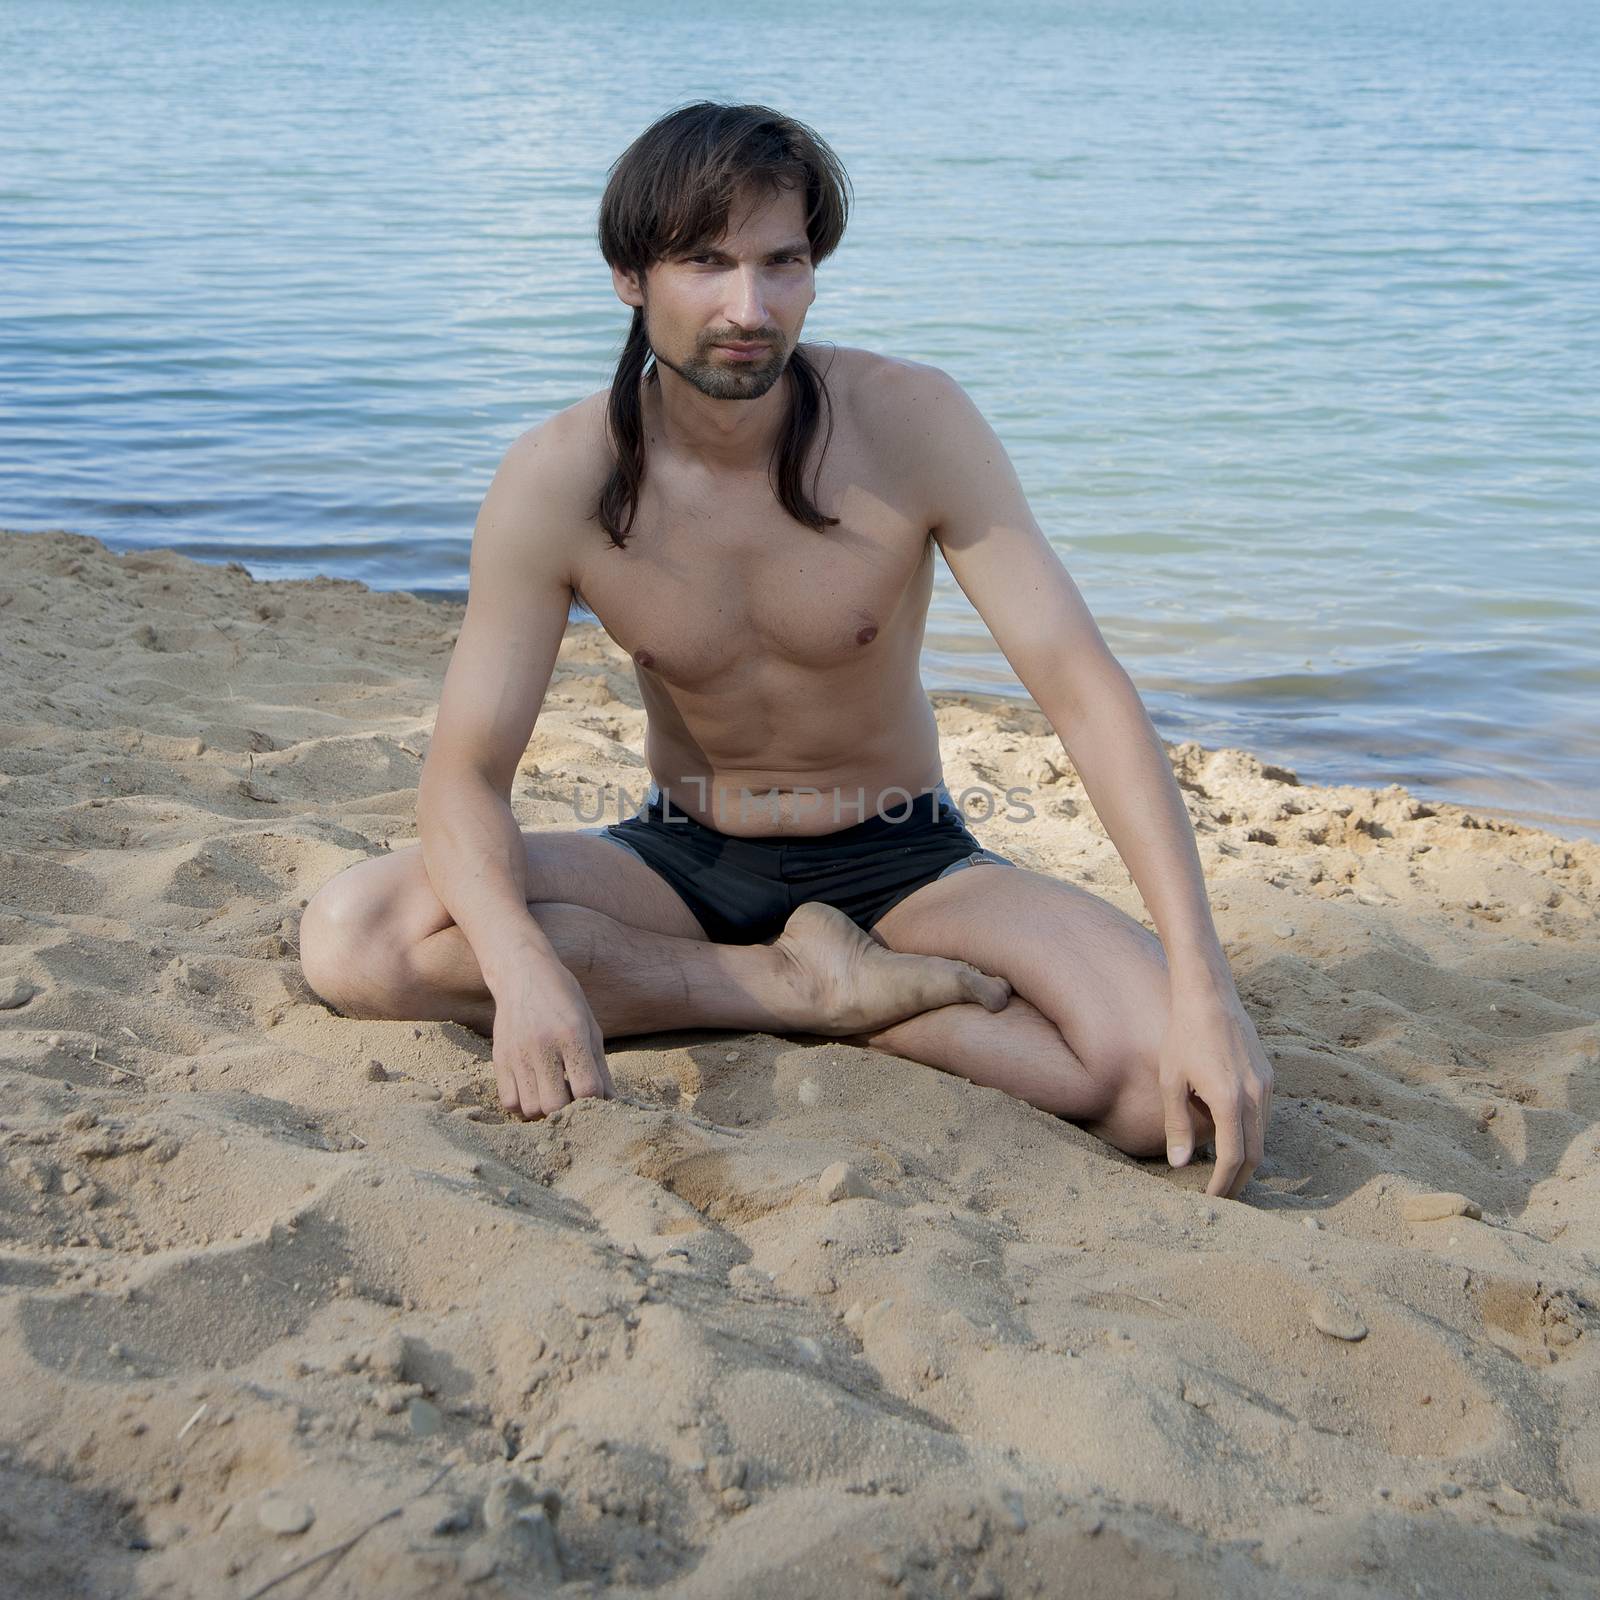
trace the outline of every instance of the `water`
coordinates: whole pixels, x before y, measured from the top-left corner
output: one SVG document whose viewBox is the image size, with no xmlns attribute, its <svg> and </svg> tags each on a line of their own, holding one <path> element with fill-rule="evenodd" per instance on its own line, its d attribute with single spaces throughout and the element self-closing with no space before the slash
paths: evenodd
<svg viewBox="0 0 1600 1600">
<path fill-rule="evenodd" d="M 1600 838 L 1600 398 L 1600 12 L 1583 0 L 1513 6 L 1457 0 L 1104 4 L 521 5 L 410 0 L 322 5 L 7 0 L 0 17 L 0 527 L 87 531 L 121 550 L 162 544 L 266 578 L 327 573 L 426 594 L 463 594 L 473 517 L 502 450 L 517 433 L 606 383 L 626 322 L 592 238 L 608 163 L 653 116 L 696 96 L 767 101 L 814 123 L 851 169 L 858 204 L 840 252 L 823 266 L 805 334 L 940 364 L 964 384 L 1007 444 L 1035 511 L 1165 736 L 1244 746 L 1315 781 L 1388 784 Z M 1021 692 L 982 624 L 941 566 L 924 665 L 928 686 Z"/>
</svg>

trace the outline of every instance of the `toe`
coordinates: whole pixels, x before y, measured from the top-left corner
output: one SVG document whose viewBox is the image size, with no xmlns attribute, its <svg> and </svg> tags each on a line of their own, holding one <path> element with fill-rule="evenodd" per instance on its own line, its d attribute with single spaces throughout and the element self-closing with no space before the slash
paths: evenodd
<svg viewBox="0 0 1600 1600">
<path fill-rule="evenodd" d="M 1012 992 L 1011 987 L 1005 979 L 987 975 L 974 968 L 969 968 L 969 996 L 993 1013 L 1006 1008 Z"/>
<path fill-rule="evenodd" d="M 1004 1009 L 1012 992 L 1006 980 L 988 975 L 964 961 L 939 957 L 939 968 L 935 984 L 938 998 L 929 997 L 928 1006 L 968 1003 L 979 1003 L 992 1012 Z"/>
</svg>

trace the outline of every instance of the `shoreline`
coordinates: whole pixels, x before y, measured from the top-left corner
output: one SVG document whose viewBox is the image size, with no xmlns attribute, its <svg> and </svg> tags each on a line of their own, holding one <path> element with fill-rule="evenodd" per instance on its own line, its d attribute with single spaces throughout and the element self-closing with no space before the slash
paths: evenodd
<svg viewBox="0 0 1600 1600">
<path fill-rule="evenodd" d="M 1163 745 L 1196 744 L 1206 750 L 1247 749 L 1266 765 L 1281 766 L 1312 786 L 1379 790 L 1395 786 L 1431 805 L 1451 805 L 1473 813 L 1548 832 L 1566 840 L 1600 840 L 1600 813 L 1588 817 L 1506 802 L 1444 794 L 1434 783 L 1401 775 L 1383 782 L 1343 776 L 1307 754 L 1270 755 L 1247 743 L 1225 740 L 1214 745 L 1166 731 L 1157 691 L 1141 691 Z M 252 578 L 260 586 L 306 582 L 342 582 L 370 595 L 407 595 L 418 602 L 460 612 L 466 603 L 466 589 L 458 593 L 435 589 L 377 589 L 361 579 L 319 573 L 309 578 Z M 935 707 L 947 696 L 962 696 L 998 715 L 1013 707 L 1038 709 L 1019 682 L 1013 690 L 946 686 L 925 690 Z M 113 555 L 142 555 L 166 546 L 115 546 L 91 534 L 77 534 L 63 528 L 35 531 L 0 528 L 0 539 L 93 538 Z M 575 601 L 568 612 L 568 629 L 588 627 L 603 631 L 592 613 Z M 242 563 L 186 557 L 200 565 L 245 570 Z M 1171 696 L 1182 691 L 1168 689 L 1159 692 Z"/>
<path fill-rule="evenodd" d="M 1238 1203 L 1205 1196 L 1210 1163 L 1137 1162 L 1024 1102 L 906 1060 L 821 1038 L 697 1030 L 606 1041 L 618 1095 L 524 1125 L 498 1110 L 490 1041 L 456 1024 L 338 1017 L 307 989 L 295 953 L 302 905 L 337 870 L 412 843 L 416 786 L 461 608 L 337 579 L 265 581 L 158 549 L 116 555 L 88 535 L 12 535 L 0 587 L 0 1196 L 0 1482 L 5 1560 L 29 1595 L 244 1594 L 367 1528 L 318 1595 L 510 1596 L 542 1587 L 677 1597 L 921 1592 L 934 1577 L 972 1594 L 1027 1595 L 1068 1567 L 1094 1592 L 1349 1598 L 1371 1587 L 1491 1600 L 1531 1584 L 1579 1600 L 1600 1556 L 1600 846 L 1401 789 L 1311 784 L 1242 750 L 1169 743 L 1228 960 L 1278 1076 L 1266 1159 Z M 932 690 L 949 787 L 1037 788 L 1031 822 L 968 819 L 981 844 L 1150 919 L 1041 712 L 1008 696 Z M 523 828 L 564 827 L 573 782 L 641 785 L 643 710 L 624 654 L 596 626 L 570 628 L 511 799 Z"/>
</svg>

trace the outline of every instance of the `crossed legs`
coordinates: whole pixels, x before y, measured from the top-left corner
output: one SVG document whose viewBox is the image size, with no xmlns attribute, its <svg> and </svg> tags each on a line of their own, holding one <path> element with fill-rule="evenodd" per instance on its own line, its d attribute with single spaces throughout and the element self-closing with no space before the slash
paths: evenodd
<svg viewBox="0 0 1600 1600">
<path fill-rule="evenodd" d="M 840 1036 L 959 1002 L 998 1010 L 1009 998 L 1009 986 L 955 958 L 889 951 L 828 905 L 802 904 L 776 939 L 757 945 L 715 945 L 667 884 L 628 851 L 607 840 L 570 833 L 525 833 L 532 914 L 563 964 L 576 978 L 604 1037 L 691 1027 L 805 1031 Z M 454 1020 L 490 1035 L 496 1010 L 472 946 L 433 891 L 417 846 L 347 868 L 322 888 L 306 909 L 300 932 L 302 966 L 309 984 L 325 1001 L 349 1016 Z"/>
<path fill-rule="evenodd" d="M 1166 1007 L 1166 968 L 1158 940 L 1126 915 L 1086 891 L 1026 869 L 988 864 L 969 867 L 917 890 L 879 919 L 870 939 L 833 908 L 803 905 L 771 945 L 713 945 L 678 896 L 632 853 L 603 838 L 567 832 L 526 833 L 531 913 L 581 987 L 605 1037 L 699 1027 L 811 1033 L 852 1039 L 1007 1092 L 1076 1122 L 1130 1154 L 1156 1154 L 1165 1146 L 1154 1064 Z M 469 943 L 431 888 L 417 846 L 346 868 L 318 892 L 301 919 L 301 961 L 308 983 L 325 1001 L 347 1015 L 457 1021 L 488 1035 L 495 1010 Z"/>
</svg>

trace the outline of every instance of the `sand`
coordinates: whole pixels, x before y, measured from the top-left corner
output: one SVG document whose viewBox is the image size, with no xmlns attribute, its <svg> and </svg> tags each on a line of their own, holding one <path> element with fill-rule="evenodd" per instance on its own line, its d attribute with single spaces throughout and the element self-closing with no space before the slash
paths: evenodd
<svg viewBox="0 0 1600 1600">
<path fill-rule="evenodd" d="M 620 1595 L 1592 1596 L 1600 1562 L 1600 847 L 1390 789 L 1314 788 L 1242 751 L 1171 746 L 1230 961 L 1278 1076 L 1266 1161 L 1237 1203 L 1204 1196 L 1209 1166 L 1135 1162 L 1027 1103 L 904 1060 L 815 1038 L 695 1032 L 613 1042 L 617 1094 L 528 1125 L 501 1116 L 487 1041 L 462 1026 L 344 1019 L 306 989 L 295 954 L 305 900 L 343 866 L 414 841 L 414 794 L 461 608 L 331 580 L 268 583 L 158 550 L 117 557 L 96 539 L 58 532 L 0 537 L 0 1589 L 6 1596 L 242 1596 L 285 1596 Z M 1033 822 L 973 821 L 982 842 L 1149 918 L 1057 742 L 1029 703 L 935 693 L 951 787 L 1038 785 Z M 643 787 L 640 704 L 625 658 L 598 629 L 574 625 L 513 795 L 523 827 L 569 827 L 576 781 Z"/>
</svg>

